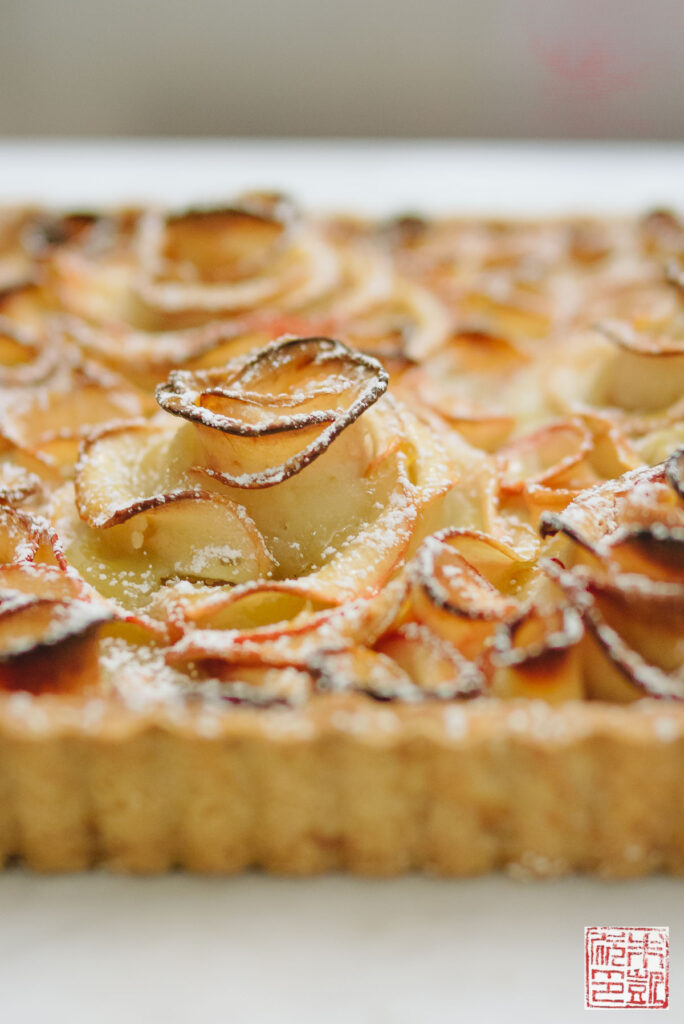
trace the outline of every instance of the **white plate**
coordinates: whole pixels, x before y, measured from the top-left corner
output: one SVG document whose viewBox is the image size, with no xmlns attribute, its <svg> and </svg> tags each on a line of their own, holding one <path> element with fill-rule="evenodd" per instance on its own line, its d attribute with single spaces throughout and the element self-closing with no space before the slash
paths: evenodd
<svg viewBox="0 0 684 1024">
<path fill-rule="evenodd" d="M 0 1024 L 83 1024 L 245 1022 L 252 1024 L 448 1024 L 465 1021 L 569 1024 L 586 1020 L 583 1004 L 583 928 L 587 925 L 669 925 L 672 940 L 671 1013 L 680 1020 L 684 1011 L 684 961 L 679 954 L 684 917 L 681 882 L 661 878 L 621 884 L 581 879 L 525 884 L 500 877 L 450 882 L 413 878 L 378 883 L 338 877 L 296 882 L 253 875 L 235 879 L 201 879 L 176 875 L 158 879 L 127 879 L 96 875 L 40 879 L 15 870 L 0 878 Z M 657 205 L 684 205 L 684 146 L 557 146 L 476 144 L 205 142 L 69 144 L 0 143 L 0 201 L 31 199 L 83 205 L 144 198 L 176 203 L 224 198 L 244 187 L 281 187 L 316 208 L 346 208 L 382 213 L 408 209 L 537 213 L 586 209 L 626 212 Z M 624 1018 L 623 1011 L 603 1011 L 601 1023 Z"/>
</svg>

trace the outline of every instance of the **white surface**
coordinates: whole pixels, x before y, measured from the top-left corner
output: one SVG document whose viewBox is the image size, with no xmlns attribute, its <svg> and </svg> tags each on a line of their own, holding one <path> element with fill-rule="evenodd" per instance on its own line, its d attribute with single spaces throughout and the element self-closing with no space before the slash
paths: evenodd
<svg viewBox="0 0 684 1024">
<path fill-rule="evenodd" d="M 670 1015 L 680 1021 L 684 1012 L 684 962 L 680 953 L 684 915 L 679 884 L 660 879 L 633 885 L 573 879 L 551 883 L 521 883 L 502 878 L 453 882 L 413 878 L 382 882 L 337 878 L 294 881 L 254 876 L 231 879 L 166 878 L 129 880 L 95 875 L 69 878 L 33 878 L 17 873 L 0 880 L 0 1020 L 9 1024 L 116 1024 L 160 1021 L 164 1024 L 202 1024 L 213 1021 L 261 1024 L 457 1024 L 461 1022 L 564 1024 L 587 1021 L 583 1007 L 583 929 L 586 924 L 669 925 L 673 955 Z M 602 1011 L 600 1024 L 620 1019 L 625 1011 Z"/>
<path fill-rule="evenodd" d="M 230 140 L 64 143 L 56 140 L 44 142 L 0 142 L 0 201 L 41 199 L 59 203 L 101 203 L 143 199 L 174 203 L 222 200 L 244 187 L 281 189 L 318 208 L 342 208 L 387 214 L 409 210 L 482 212 L 635 211 L 665 202 L 684 206 L 684 145 L 645 143 L 636 144 L 430 143 L 335 141 L 294 143 L 285 141 Z"/>
<path fill-rule="evenodd" d="M 530 1024 L 583 1022 L 583 928 L 587 925 L 669 925 L 671 932 L 671 1020 L 684 1017 L 684 960 L 680 954 L 684 917 L 681 883 L 664 878 L 620 885 L 579 879 L 533 884 L 498 878 L 450 882 L 411 878 L 388 882 L 366 882 L 338 877 L 296 882 L 255 876 L 212 880 L 178 876 L 136 880 L 97 875 L 42 879 L 12 871 L 0 879 L 0 1024 L 81 1024 L 247 1022 L 251 1024 L 425 1024 L 514 1021 Z M 42 198 L 56 202 L 91 202 L 155 196 L 170 201 L 225 197 L 247 185 L 283 186 L 315 206 L 390 210 L 405 208 L 547 212 L 554 209 L 634 209 L 655 204 L 684 205 L 684 148 L 434 146 L 305 145 L 263 143 L 66 146 L 55 144 L 0 144 L 0 199 Z M 603 1011 L 600 1022 L 624 1019 L 626 1011 Z"/>
</svg>

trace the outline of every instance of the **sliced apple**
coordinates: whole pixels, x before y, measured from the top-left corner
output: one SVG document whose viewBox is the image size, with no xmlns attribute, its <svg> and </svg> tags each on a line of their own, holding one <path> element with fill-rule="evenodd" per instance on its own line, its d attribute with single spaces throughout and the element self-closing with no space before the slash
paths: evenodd
<svg viewBox="0 0 684 1024">
<path fill-rule="evenodd" d="M 198 603 L 193 613 L 185 612 L 195 627 L 185 633 L 168 652 L 167 659 L 171 664 L 217 659 L 234 662 L 305 668 L 310 655 L 321 648 L 332 644 L 338 647 L 371 646 L 400 620 L 406 593 L 406 581 L 397 578 L 373 596 L 353 599 L 337 607 L 317 608 L 315 602 L 306 602 L 303 593 L 287 582 L 273 585 L 247 585 L 236 587 L 234 600 L 223 604 Z"/>
<path fill-rule="evenodd" d="M 684 448 L 681 448 L 671 453 L 667 460 L 665 468 L 667 481 L 681 499 L 684 499 Z"/>
<path fill-rule="evenodd" d="M 409 622 L 384 636 L 375 646 L 375 651 L 392 659 L 420 689 L 425 697 L 444 699 L 470 698 L 482 694 L 486 685 L 483 674 L 473 663 L 466 660 L 455 647 L 445 642 L 425 627 L 415 622 Z"/>
<path fill-rule="evenodd" d="M 23 565 L 0 566 L 0 688 L 40 691 L 69 689 L 77 690 L 87 685 L 95 686 L 99 678 L 95 629 L 114 618 L 112 610 L 106 605 L 88 600 L 77 580 L 55 567 Z"/>
<path fill-rule="evenodd" d="M 33 561 L 64 565 L 64 557 L 55 531 L 46 520 L 8 506 L 0 505 L 0 563 L 6 564 L 18 561 Z"/>
<path fill-rule="evenodd" d="M 316 652 L 309 660 L 309 668 L 315 679 L 317 692 L 337 692 L 354 691 L 363 693 L 377 700 L 384 701 L 400 700 L 406 702 L 421 701 L 423 694 L 419 687 L 414 684 L 407 672 L 388 656 L 364 647 L 356 647 L 349 649 Z"/>
<path fill-rule="evenodd" d="M 657 584 L 639 582 L 639 577 L 615 576 L 601 580 L 595 578 L 583 567 L 563 571 L 551 562 L 546 569 L 557 579 L 571 604 L 582 617 L 590 641 L 584 646 L 583 669 L 588 696 L 620 703 L 634 701 L 645 695 L 653 698 L 684 700 L 684 646 L 681 639 L 684 634 L 684 589 L 680 588 L 675 597 Z"/>
<path fill-rule="evenodd" d="M 581 617 L 573 607 L 567 606 L 544 610 L 533 606 L 516 619 L 503 625 L 495 639 L 491 659 L 493 671 L 492 690 L 495 695 L 506 698 L 522 697 L 533 700 L 540 699 L 552 704 L 584 698 L 581 643 L 584 633 Z"/>
<path fill-rule="evenodd" d="M 533 570 L 511 547 L 478 531 L 451 528 L 444 530 L 428 538 L 421 547 L 412 567 L 411 614 L 470 659 L 477 658 L 493 636 L 498 625 L 514 618 L 522 610 L 518 594 Z"/>
<path fill-rule="evenodd" d="M 521 493 L 530 483 L 551 485 L 567 474 L 569 470 L 576 470 L 579 463 L 586 459 L 593 447 L 592 435 L 578 419 L 546 425 L 531 434 L 524 435 L 502 449 L 497 456 L 500 475 L 500 488 L 503 493 Z"/>
</svg>

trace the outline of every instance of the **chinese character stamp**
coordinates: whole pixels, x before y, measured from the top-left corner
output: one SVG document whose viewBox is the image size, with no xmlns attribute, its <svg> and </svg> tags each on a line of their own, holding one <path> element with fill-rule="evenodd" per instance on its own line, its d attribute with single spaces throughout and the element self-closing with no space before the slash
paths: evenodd
<svg viewBox="0 0 684 1024">
<path fill-rule="evenodd" d="M 669 929 L 665 927 L 586 927 L 585 932 L 585 1008 L 639 1008 L 646 1009 L 667 1008 L 669 1004 Z"/>
</svg>

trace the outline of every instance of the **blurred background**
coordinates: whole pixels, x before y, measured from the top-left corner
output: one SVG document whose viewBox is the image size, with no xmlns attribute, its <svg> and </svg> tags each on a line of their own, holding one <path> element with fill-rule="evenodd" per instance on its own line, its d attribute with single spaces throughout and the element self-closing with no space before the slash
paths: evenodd
<svg viewBox="0 0 684 1024">
<path fill-rule="evenodd" d="M 322 0 L 192 0 L 0 0 L 0 135 L 113 136 L 122 135 L 442 137 L 680 139 L 684 122 L 684 78 L 680 51 L 684 30 L 683 0 L 346 0 L 342 3 Z"/>
</svg>

